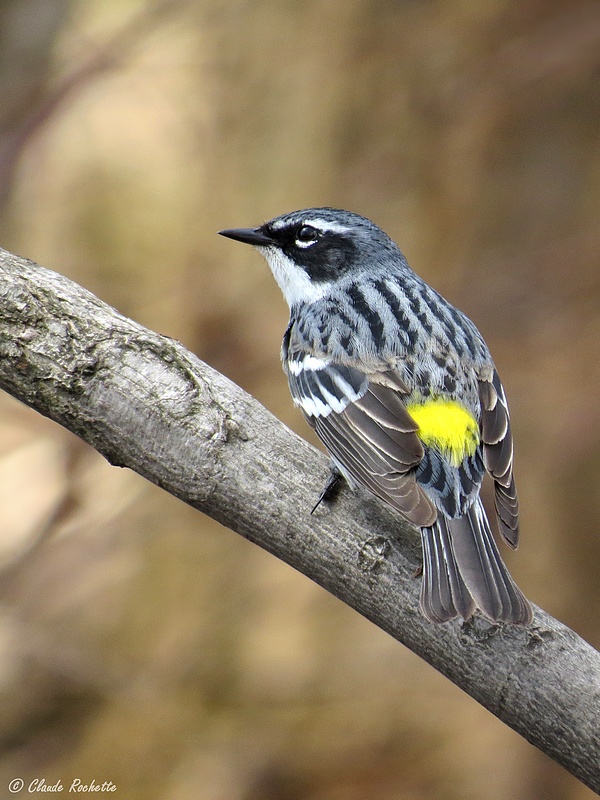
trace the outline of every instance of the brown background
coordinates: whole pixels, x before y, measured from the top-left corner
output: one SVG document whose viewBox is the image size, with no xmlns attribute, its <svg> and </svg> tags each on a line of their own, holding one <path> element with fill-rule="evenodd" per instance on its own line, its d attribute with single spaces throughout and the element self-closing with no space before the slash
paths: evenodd
<svg viewBox="0 0 600 800">
<path fill-rule="evenodd" d="M 252 393 L 295 430 L 310 436 L 290 401 L 277 358 L 287 310 L 264 263 L 251 251 L 214 235 L 219 228 L 252 225 L 294 208 L 325 204 L 349 208 L 372 218 L 398 241 L 416 270 L 477 321 L 496 358 L 511 402 L 523 520 L 523 546 L 506 560 L 528 597 L 600 646 L 600 270 L 600 5 L 570 0 L 369 0 L 210 0 L 148 4 L 126 0 L 4 0 L 0 5 L 0 244 L 74 278 L 124 313 L 181 341 Z M 401 646 L 294 571 L 124 470 L 117 470 L 67 433 L 3 395 L 0 408 L 0 796 L 13 777 L 63 783 L 113 780 L 120 800 L 471 800 L 590 799 L 591 793 Z"/>
</svg>

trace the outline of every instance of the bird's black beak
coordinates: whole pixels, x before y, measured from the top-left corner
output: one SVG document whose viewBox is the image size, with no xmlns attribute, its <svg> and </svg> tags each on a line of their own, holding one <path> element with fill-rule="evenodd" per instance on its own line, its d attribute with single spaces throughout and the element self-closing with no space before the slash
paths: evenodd
<svg viewBox="0 0 600 800">
<path fill-rule="evenodd" d="M 228 238 L 256 246 L 266 246 L 274 244 L 273 240 L 264 234 L 260 228 L 243 228 L 241 229 L 231 229 L 219 231 L 218 234 Z"/>
</svg>

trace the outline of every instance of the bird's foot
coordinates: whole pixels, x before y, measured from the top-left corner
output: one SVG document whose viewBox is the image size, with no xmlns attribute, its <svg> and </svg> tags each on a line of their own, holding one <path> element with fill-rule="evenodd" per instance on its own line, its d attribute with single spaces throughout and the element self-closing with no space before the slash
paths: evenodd
<svg viewBox="0 0 600 800">
<path fill-rule="evenodd" d="M 330 466 L 330 475 L 324 488 L 316 503 L 311 511 L 311 516 L 315 511 L 322 502 L 331 502 L 336 499 L 341 487 L 343 480 L 343 476 L 335 466 Z"/>
</svg>

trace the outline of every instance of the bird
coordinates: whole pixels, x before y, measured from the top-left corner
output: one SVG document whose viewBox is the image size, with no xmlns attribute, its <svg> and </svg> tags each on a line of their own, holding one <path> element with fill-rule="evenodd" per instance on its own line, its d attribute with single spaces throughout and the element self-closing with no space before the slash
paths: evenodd
<svg viewBox="0 0 600 800">
<path fill-rule="evenodd" d="M 290 316 L 280 353 L 293 400 L 330 454 L 332 475 L 322 496 L 328 499 L 340 475 L 353 490 L 362 485 L 421 531 L 423 560 L 420 607 L 425 619 L 438 624 L 458 617 L 467 622 L 477 612 L 491 623 L 529 624 L 533 618 L 531 605 L 513 580 L 498 550 L 480 494 L 484 475 L 492 477 L 497 526 L 504 541 L 515 550 L 519 537 L 519 508 L 513 472 L 513 441 L 506 395 L 488 347 L 474 323 L 425 282 L 409 266 L 401 250 L 386 233 L 365 216 L 324 206 L 285 213 L 255 228 L 219 230 L 224 237 L 254 246 L 267 262 L 289 306 Z"/>
</svg>

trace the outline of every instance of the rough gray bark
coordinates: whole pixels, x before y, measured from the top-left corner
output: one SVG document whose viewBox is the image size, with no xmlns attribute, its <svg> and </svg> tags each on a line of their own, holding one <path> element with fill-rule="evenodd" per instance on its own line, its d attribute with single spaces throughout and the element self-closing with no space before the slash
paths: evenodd
<svg viewBox="0 0 600 800">
<path fill-rule="evenodd" d="M 291 432 L 245 392 L 184 349 L 180 343 L 150 331 L 123 316 L 68 279 L 0 249 L 0 387 L 88 441 L 113 464 L 128 467 L 292 565 L 399 640 L 595 791 L 600 792 L 600 654 L 565 626 L 536 607 L 534 623 L 526 629 L 490 625 L 481 620 L 433 626 L 418 611 L 419 578 L 414 578 L 420 551 L 417 532 L 369 496 L 343 491 L 334 505 L 322 506 L 312 517 L 309 512 L 329 473 L 326 458 Z"/>
</svg>

